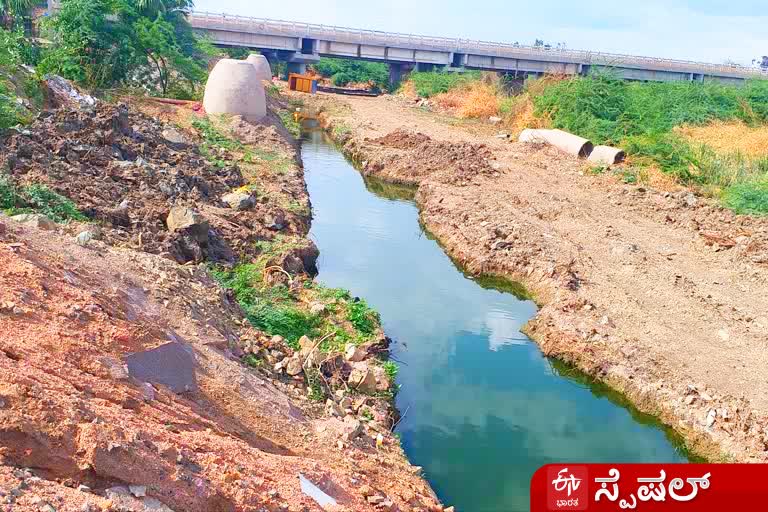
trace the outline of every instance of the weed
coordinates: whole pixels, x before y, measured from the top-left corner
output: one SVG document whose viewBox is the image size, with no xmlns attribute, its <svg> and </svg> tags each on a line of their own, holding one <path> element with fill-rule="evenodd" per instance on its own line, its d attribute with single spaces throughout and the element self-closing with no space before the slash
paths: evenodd
<svg viewBox="0 0 768 512">
<path fill-rule="evenodd" d="M 254 354 L 246 354 L 241 360 L 248 366 L 252 368 L 262 368 L 264 365 L 264 361 L 260 359 Z"/>
<path fill-rule="evenodd" d="M 45 215 L 55 222 L 62 223 L 72 220 L 83 221 L 87 218 L 79 211 L 74 203 L 69 199 L 51 190 L 47 187 L 43 185 L 31 185 L 23 190 L 26 206 Z"/>
<path fill-rule="evenodd" d="M 412 84 L 417 95 L 424 98 L 428 98 L 441 93 L 445 93 L 453 89 L 480 79 L 482 73 L 478 72 L 464 72 L 460 73 L 450 72 L 435 71 L 433 72 L 414 72 L 409 75 L 409 82 Z"/>
<path fill-rule="evenodd" d="M 345 86 L 351 83 L 370 83 L 374 89 L 387 89 L 389 85 L 389 72 L 386 64 L 355 60 L 328 58 L 321 58 L 319 62 L 312 67 L 324 77 L 330 78 L 333 84 L 337 86 Z"/>
<path fill-rule="evenodd" d="M 6 176 L 0 174 L 0 210 L 5 210 L 17 208 L 22 206 L 22 199 L 17 189 Z"/>
<path fill-rule="evenodd" d="M 390 361 L 385 361 L 382 365 L 385 371 L 391 382 L 395 382 L 394 381 L 398 373 L 399 369 L 397 365 L 394 361 L 388 360 Z"/>
<path fill-rule="evenodd" d="M 370 335 L 374 333 L 379 324 L 380 320 L 378 313 L 371 309 L 364 300 L 360 299 L 347 304 L 347 318 L 358 331 L 366 335 Z"/>
<path fill-rule="evenodd" d="M 321 377 L 318 370 L 315 368 L 305 368 L 305 373 L 309 390 L 308 391 L 308 398 L 313 401 L 318 402 L 323 402 L 326 398 L 326 394 L 324 388 L 321 383 Z"/>
<path fill-rule="evenodd" d="M 732 186 L 726 189 L 723 195 L 724 204 L 738 213 L 743 214 L 768 215 L 768 181 L 761 183 L 743 183 Z"/>
<path fill-rule="evenodd" d="M 364 407 L 361 411 L 361 416 L 365 421 L 369 421 L 369 422 L 374 420 L 374 416 L 372 411 L 371 411 L 369 407 Z"/>
<path fill-rule="evenodd" d="M 295 117 L 293 112 L 286 110 L 280 110 L 278 114 L 283 124 L 289 132 L 293 136 L 298 138 L 301 134 L 301 126 L 299 122 Z"/>
</svg>

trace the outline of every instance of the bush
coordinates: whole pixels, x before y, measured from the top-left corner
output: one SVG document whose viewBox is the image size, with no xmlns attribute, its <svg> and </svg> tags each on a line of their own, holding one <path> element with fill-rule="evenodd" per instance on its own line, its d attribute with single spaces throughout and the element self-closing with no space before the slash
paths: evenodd
<svg viewBox="0 0 768 512">
<path fill-rule="evenodd" d="M 426 98 L 450 91 L 450 90 L 480 79 L 482 74 L 479 72 L 464 72 L 460 73 L 452 72 L 434 71 L 432 72 L 412 72 L 408 77 L 409 82 L 412 83 L 418 96 Z"/>
<path fill-rule="evenodd" d="M 87 218 L 79 211 L 74 203 L 69 199 L 51 190 L 47 187 L 43 185 L 32 185 L 24 189 L 24 193 L 26 206 L 35 210 L 45 215 L 55 222 L 62 223 L 72 220 L 84 221 Z"/>
<path fill-rule="evenodd" d="M 379 324 L 380 320 L 378 314 L 368 306 L 365 300 L 357 300 L 349 303 L 347 307 L 347 315 L 348 319 L 356 329 L 356 330 L 365 335 L 370 335 L 374 333 Z"/>
<path fill-rule="evenodd" d="M 747 214 L 768 215 L 768 181 L 761 183 L 743 183 L 731 186 L 725 190 L 723 197 L 724 204 L 736 212 L 742 214 Z"/>
<path fill-rule="evenodd" d="M 344 59 L 326 58 L 321 58 L 319 62 L 313 66 L 314 70 L 324 77 L 330 78 L 333 84 L 337 86 L 345 86 L 351 83 L 364 83 L 368 82 L 373 83 L 376 88 L 383 89 L 387 89 L 389 85 L 389 74 L 387 64 Z"/>
<path fill-rule="evenodd" d="M 22 200 L 16 188 L 7 177 L 0 175 L 0 210 L 7 210 L 17 208 L 22 206 Z"/>
</svg>

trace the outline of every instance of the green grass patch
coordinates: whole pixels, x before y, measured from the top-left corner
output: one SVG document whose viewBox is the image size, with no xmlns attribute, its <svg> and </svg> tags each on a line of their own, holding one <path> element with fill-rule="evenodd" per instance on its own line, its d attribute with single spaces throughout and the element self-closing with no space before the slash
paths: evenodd
<svg viewBox="0 0 768 512">
<path fill-rule="evenodd" d="M 382 366 L 384 369 L 391 382 L 394 384 L 394 380 L 398 373 L 399 369 L 397 365 L 394 361 L 388 360 L 383 363 Z"/>
<path fill-rule="evenodd" d="M 380 318 L 377 312 L 371 309 L 364 299 L 350 301 L 347 306 L 347 318 L 354 327 L 360 332 L 365 335 L 369 335 L 373 334 L 380 323 Z"/>
<path fill-rule="evenodd" d="M 39 213 L 58 223 L 65 223 L 71 221 L 84 221 L 88 218 L 78 210 L 74 202 L 43 185 L 36 184 L 20 189 L 14 185 L 8 177 L 0 175 L 0 209 L 12 215 L 23 213 Z"/>
<path fill-rule="evenodd" d="M 289 132 L 292 135 L 297 138 L 301 135 L 301 125 L 295 117 L 292 111 L 286 110 L 279 110 L 278 114 L 283 124 Z"/>
<path fill-rule="evenodd" d="M 743 183 L 729 187 L 724 191 L 723 198 L 724 204 L 736 212 L 742 214 L 768 215 L 768 181 L 761 183 Z"/>
<path fill-rule="evenodd" d="M 408 79 L 413 85 L 418 96 L 426 98 L 450 91 L 450 90 L 480 79 L 482 75 L 478 71 L 464 72 L 454 72 L 433 71 L 429 72 L 413 72 L 409 74 Z"/>
</svg>

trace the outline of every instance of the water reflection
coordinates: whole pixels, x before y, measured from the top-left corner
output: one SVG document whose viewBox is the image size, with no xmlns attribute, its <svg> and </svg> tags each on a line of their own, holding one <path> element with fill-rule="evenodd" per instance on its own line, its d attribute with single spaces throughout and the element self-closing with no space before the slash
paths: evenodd
<svg viewBox="0 0 768 512">
<path fill-rule="evenodd" d="M 528 509 L 528 486 L 532 473 L 542 464 L 558 461 L 622 461 L 645 462 L 685 460 L 655 423 L 641 421 L 627 409 L 616 405 L 616 396 L 595 394 L 584 381 L 560 376 L 568 368 L 555 366 L 519 330 L 537 309 L 520 287 L 495 278 L 472 279 L 462 273 L 419 225 L 412 189 L 370 180 L 366 182 L 320 133 L 309 133 L 303 147 L 303 156 L 314 213 L 312 234 L 321 251 L 319 280 L 330 286 L 347 288 L 364 298 L 381 313 L 387 333 L 394 339 L 393 354 L 402 363 L 397 382 L 403 387 L 397 398 L 398 409 L 407 412 L 398 427 L 405 450 L 414 464 L 424 466 L 427 477 L 441 498 L 462 512 L 521 511 Z"/>
</svg>

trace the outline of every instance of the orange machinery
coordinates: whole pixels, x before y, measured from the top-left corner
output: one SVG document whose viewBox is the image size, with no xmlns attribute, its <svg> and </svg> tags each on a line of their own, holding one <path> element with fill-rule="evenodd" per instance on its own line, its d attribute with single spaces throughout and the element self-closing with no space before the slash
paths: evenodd
<svg viewBox="0 0 768 512">
<path fill-rule="evenodd" d="M 307 93 L 314 94 L 317 92 L 317 80 L 310 76 L 293 73 L 289 74 L 289 89 Z"/>
</svg>

